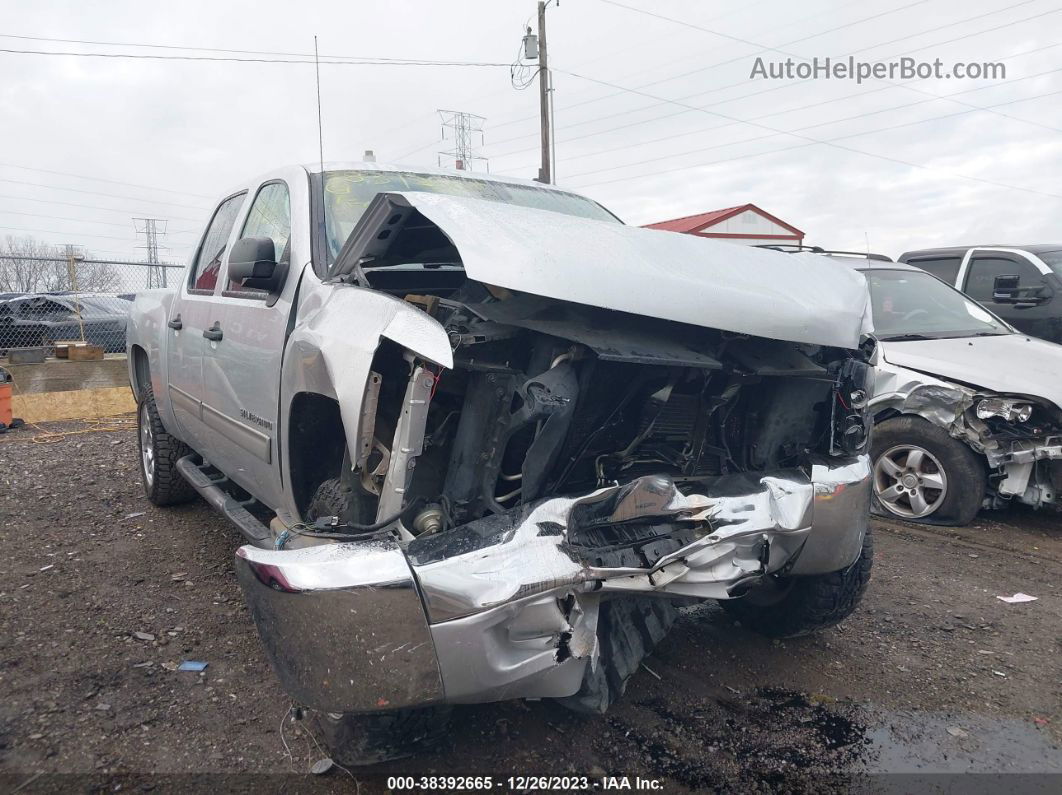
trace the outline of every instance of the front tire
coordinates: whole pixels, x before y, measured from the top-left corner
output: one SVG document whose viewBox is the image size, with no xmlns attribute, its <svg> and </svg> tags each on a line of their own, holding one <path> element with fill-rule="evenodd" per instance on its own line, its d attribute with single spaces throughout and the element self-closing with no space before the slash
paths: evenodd
<svg viewBox="0 0 1062 795">
<path fill-rule="evenodd" d="M 965 525 L 972 521 L 983 503 L 987 487 L 987 472 L 984 462 L 966 445 L 950 436 L 945 430 L 920 417 L 899 416 L 875 425 L 871 453 L 874 473 L 873 506 L 875 513 L 910 521 L 949 525 Z"/>
<path fill-rule="evenodd" d="M 177 470 L 176 461 L 192 452 L 190 448 L 167 431 L 161 422 L 150 384 L 141 390 L 138 406 L 138 446 L 141 477 L 145 494 L 151 503 L 160 507 L 188 502 L 196 496 L 196 492 Z"/>
<path fill-rule="evenodd" d="M 804 635 L 838 624 L 852 614 L 862 599 L 870 580 L 873 556 L 872 532 L 868 526 L 859 558 L 847 568 L 827 574 L 773 579 L 769 586 L 753 591 L 739 599 L 721 601 L 723 608 L 750 629 L 772 638 L 786 638 Z"/>
</svg>

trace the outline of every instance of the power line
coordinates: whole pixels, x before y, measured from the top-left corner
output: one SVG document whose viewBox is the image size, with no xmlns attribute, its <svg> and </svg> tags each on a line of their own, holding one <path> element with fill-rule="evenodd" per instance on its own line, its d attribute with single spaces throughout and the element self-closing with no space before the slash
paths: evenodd
<svg viewBox="0 0 1062 795">
<path fill-rule="evenodd" d="M 101 211 L 120 213 L 124 215 L 142 211 L 139 209 L 133 209 L 113 208 L 47 199 L 5 195 L 0 195 L 0 199 L 7 199 L 17 201 L 28 201 L 36 203 L 41 203 L 83 208 Z M 195 218 L 179 216 L 169 216 L 170 218 L 195 222 L 199 222 L 204 220 L 204 218 Z M 121 225 L 125 227 L 126 223 Z"/>
<path fill-rule="evenodd" d="M 836 143 L 840 139 L 830 140 L 818 139 L 793 131 L 781 130 L 758 122 L 741 120 L 722 114 L 686 105 L 690 109 L 735 121 L 743 121 L 747 124 L 773 132 L 801 139 L 811 144 L 819 144 L 872 158 L 916 168 L 933 171 L 938 170 L 925 165 L 914 163 L 890 156 L 872 153 Z M 583 76 L 576 73 L 564 71 L 565 74 L 621 90 L 626 90 L 664 102 L 668 100 L 634 89 L 628 89 L 613 83 Z M 979 178 L 954 174 L 961 178 L 1055 198 L 1062 198 L 1062 196 L 995 182 Z"/>
<path fill-rule="evenodd" d="M 145 54 L 30 50 L 7 48 L 0 48 L 0 53 L 33 55 L 145 60 L 263 63 L 278 64 L 314 64 L 313 58 L 251 58 L 237 57 Z M 436 60 L 367 59 L 363 60 L 336 60 L 322 61 L 323 65 L 392 66 L 477 67 L 503 67 L 508 68 L 509 64 L 498 62 L 451 61 Z"/>
<path fill-rule="evenodd" d="M 986 106 L 977 106 L 956 112 L 898 124 L 880 128 L 875 128 L 827 140 L 833 141 L 846 139 L 954 117 L 992 108 L 1011 105 L 1055 95 L 1062 93 L 1061 89 L 1040 94 L 1006 101 Z M 573 179 L 580 177 L 643 165 L 668 159 L 685 156 L 715 149 L 744 144 L 776 137 L 778 133 L 768 133 L 766 135 L 707 146 L 638 161 L 583 172 L 571 175 Z M 891 112 L 931 102 L 933 100 L 921 100 L 883 109 L 869 113 L 862 113 L 843 118 L 820 122 L 795 128 L 792 132 L 799 132 L 865 118 L 868 116 Z M 956 93 L 968 93 L 987 89 L 994 86 L 985 86 Z M 1022 79 L 1030 79 L 1054 72 L 1062 71 L 1061 67 L 1057 69 Z"/>
<path fill-rule="evenodd" d="M 9 163 L 0 162 L 0 166 L 55 175 L 72 177 L 111 184 L 127 186 L 141 189 L 186 195 L 210 200 L 212 197 L 196 193 L 126 182 L 99 177 L 95 177 L 67 172 L 31 167 Z"/>
<path fill-rule="evenodd" d="M 129 223 L 121 223 L 101 221 L 81 218 L 76 218 L 57 216 L 50 214 L 33 213 L 21 211 L 17 211 L 0 208 L 0 215 L 9 214 L 13 214 L 25 216 L 38 217 L 82 223 L 119 227 L 127 229 Z M 170 234 L 187 234 L 193 230 L 178 231 L 170 232 Z"/>
<path fill-rule="evenodd" d="M 0 34 L 0 38 L 6 38 L 68 44 L 77 44 L 99 46 L 130 47 L 173 50 L 188 50 L 202 52 L 227 53 L 248 55 L 271 56 L 286 58 L 306 58 L 311 64 L 316 54 L 307 52 L 266 51 L 226 48 L 205 47 L 189 45 L 174 45 L 138 42 L 122 42 L 58 38 L 11 34 Z M 356 56 L 319 54 L 320 59 L 341 59 L 351 62 L 384 62 L 440 64 L 464 65 L 477 63 L 472 62 L 453 60 L 402 58 L 379 56 Z"/>
<path fill-rule="evenodd" d="M 75 232 L 66 232 L 55 230 L 25 229 L 18 227 L 0 226 L 0 229 L 14 230 L 18 232 L 57 235 L 80 237 L 90 237 L 108 239 L 113 239 L 127 241 L 131 243 L 135 243 L 135 238 L 96 234 Z"/>
<path fill-rule="evenodd" d="M 769 33 L 778 30 L 784 29 L 788 30 L 794 24 L 809 21 L 825 14 L 834 14 L 839 10 L 850 5 L 861 4 L 865 0 L 855 0 L 855 2 L 850 2 L 770 28 L 765 32 Z M 610 98 L 620 94 L 610 94 L 576 102 L 559 107 L 562 111 Z M 496 129 L 514 124 L 538 119 L 538 115 L 526 116 L 500 123 L 492 123 L 492 129 Z M 741 56 L 737 58 L 711 65 L 710 68 L 743 59 L 748 56 Z M 690 59 L 690 55 L 667 62 L 666 65 Z M 576 65 L 586 65 L 603 59 L 595 58 Z M 758 4 L 746 4 L 739 11 L 746 11 Z M 502 143 L 532 136 L 518 136 L 514 138 L 505 139 Z M 710 21 L 721 19 L 732 14 L 724 14 L 717 17 L 712 17 Z M 630 48 L 625 48 L 613 53 L 613 55 L 625 52 Z M 1027 0 L 1031 3 L 1035 0 Z M 534 135 L 538 135 L 537 131 Z"/>
<path fill-rule="evenodd" d="M 156 204 L 162 204 L 170 206 L 174 206 L 197 210 L 203 210 L 203 207 L 201 207 L 162 200 L 152 199 L 111 194 L 95 191 L 58 186 L 47 185 L 25 181 L 15 180 L 7 178 L 0 178 L 0 182 L 23 185 L 40 188 L 54 190 L 123 199 L 129 199 Z"/>
<path fill-rule="evenodd" d="M 819 32 L 786 42 L 776 47 L 746 42 L 758 48 L 758 52 L 774 51 L 786 53 L 778 48 L 806 41 L 834 32 L 867 22 L 923 4 L 931 0 L 917 0 L 906 5 L 890 9 Z M 745 54 L 730 59 L 705 66 L 679 74 L 642 84 L 637 88 L 646 88 L 688 76 L 747 59 L 750 54 Z M 568 106 L 562 110 L 582 105 L 590 104 L 620 95 L 624 92 L 616 92 Z M 1037 1 L 1035 0 L 1025 0 L 1022 4 Z M 716 34 L 728 38 L 735 38 L 720 34 Z"/>
<path fill-rule="evenodd" d="M 916 163 L 889 156 L 877 155 L 848 147 L 838 145 L 831 142 L 874 133 L 901 128 L 952 116 L 964 115 L 973 111 L 965 109 L 943 117 L 938 117 L 855 133 L 833 139 L 825 143 L 850 152 L 861 154 L 923 170 L 938 172 L 944 175 L 1007 189 L 1053 198 L 1062 199 L 1062 194 L 1055 194 L 977 177 L 945 171 L 923 164 Z M 581 189 L 620 182 L 625 182 L 713 165 L 725 164 L 747 159 L 791 151 L 816 145 L 817 141 L 811 141 L 782 148 L 724 158 L 717 160 L 684 165 L 680 167 L 656 171 L 646 174 L 600 181 L 577 186 Z M 1056 91 L 1041 96 L 1048 96 L 1062 92 Z"/>
<path fill-rule="evenodd" d="M 968 22 L 1023 6 L 1039 0 L 1023 0 L 1025 1 L 1004 8 L 970 17 L 928 30 L 884 42 L 871 45 L 853 51 L 848 55 L 854 55 L 919 36 L 945 28 Z M 1018 24 L 1029 21 L 1048 14 L 1057 13 L 1058 9 L 1054 9 L 1034 16 L 1008 22 L 994 27 L 973 32 L 897 54 L 890 57 L 895 58 L 911 54 L 932 47 L 939 47 L 978 35 L 995 31 Z M 742 94 L 701 107 L 712 107 L 784 89 L 807 82 L 803 80 L 770 87 L 763 90 Z M 750 55 L 743 55 L 724 61 L 718 62 L 707 67 L 678 75 L 673 77 L 640 86 L 637 88 L 644 88 L 661 82 L 665 82 L 709 69 L 747 59 Z M 716 93 L 731 88 L 747 85 L 749 81 L 745 80 L 679 97 L 679 101 L 687 100 Z M 604 115 L 567 125 L 567 129 L 619 117 L 628 116 L 633 111 L 624 111 L 616 113 Z M 618 128 L 610 128 L 609 131 L 631 127 L 681 115 L 687 111 L 680 111 L 634 122 Z M 536 134 L 527 134 L 495 142 L 496 145 L 534 137 Z M 926 92 L 911 87 L 906 84 L 891 84 L 887 87 L 905 87 L 914 92 L 934 96 L 931 92 Z M 533 146 L 522 149 L 494 155 L 494 157 L 503 157 L 532 150 Z M 647 105 L 633 112 L 636 112 L 667 103 L 659 102 Z M 1017 53 L 1014 57 L 1058 45 L 1052 44 L 1046 47 L 1034 49 L 1025 53 Z M 625 92 L 616 92 L 600 98 L 604 99 L 621 95 Z M 596 132 L 562 141 L 562 143 L 596 134 Z M 588 104 L 597 100 L 592 100 L 571 105 L 565 109 L 584 104 Z M 1032 120 L 1022 120 L 1035 126 L 1046 126 Z M 874 89 L 863 93 L 868 94 L 881 89 Z M 802 60 L 808 60 L 800 56 L 790 56 Z M 795 42 L 790 42 L 780 46 L 786 46 Z"/>
<path fill-rule="evenodd" d="M 873 111 L 867 111 L 851 116 L 840 119 L 836 119 L 809 126 L 814 127 L 839 123 L 880 114 L 932 102 L 938 99 L 951 99 L 955 96 L 996 88 L 996 85 L 987 85 L 964 90 L 952 94 L 939 96 L 935 95 L 929 98 Z M 749 121 L 755 121 L 776 116 L 786 115 L 790 113 L 806 110 L 814 107 L 863 96 L 870 92 L 866 92 L 862 94 L 848 95 L 841 97 L 822 101 L 781 111 L 772 111 L 758 116 L 750 117 Z M 727 123 L 708 128 L 703 128 L 693 131 L 646 141 L 641 141 L 636 144 L 617 147 L 610 150 L 595 151 L 594 155 L 607 153 L 634 146 L 642 146 L 676 137 L 693 134 L 701 134 L 735 126 L 736 122 L 727 122 Z M 1008 85 L 1027 80 L 1033 79 L 1062 71 L 1061 67 L 1008 81 Z M 970 106 L 971 109 L 987 110 L 1012 103 L 1000 103 L 999 105 L 983 106 Z M 657 160 L 662 158 L 653 158 L 652 161 L 637 161 L 622 166 L 627 167 Z M 885 90 L 894 86 L 887 86 L 873 90 L 874 92 Z M 579 176 L 595 172 L 583 172 L 572 176 Z M 675 153 L 664 157 L 678 156 L 685 153 Z M 1001 115 L 1021 121 L 1018 117 L 1012 117 L 1005 114 Z"/>
</svg>

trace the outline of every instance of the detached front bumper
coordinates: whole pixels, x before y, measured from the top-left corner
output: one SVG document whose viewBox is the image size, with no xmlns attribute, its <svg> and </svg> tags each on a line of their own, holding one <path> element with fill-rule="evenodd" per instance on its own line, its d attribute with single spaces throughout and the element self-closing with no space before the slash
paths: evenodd
<svg viewBox="0 0 1062 795">
<path fill-rule="evenodd" d="M 577 497 L 552 498 L 412 542 L 405 550 L 391 540 L 327 545 L 275 552 L 245 545 L 237 552 L 236 571 L 267 651 L 285 689 L 301 703 L 329 712 L 366 712 L 445 702 L 466 703 L 515 698 L 570 696 L 578 690 L 586 666 L 597 663 L 597 605 L 607 595 L 626 594 L 723 599 L 741 595 L 768 574 L 812 575 L 846 568 L 858 558 L 869 518 L 870 468 L 866 455 L 848 459 L 819 459 L 811 466 L 811 477 L 798 470 L 720 477 L 685 495 L 667 477 L 644 477 Z M 642 544 L 632 566 L 599 566 L 592 543 L 604 528 L 651 528 L 653 540 Z"/>
</svg>

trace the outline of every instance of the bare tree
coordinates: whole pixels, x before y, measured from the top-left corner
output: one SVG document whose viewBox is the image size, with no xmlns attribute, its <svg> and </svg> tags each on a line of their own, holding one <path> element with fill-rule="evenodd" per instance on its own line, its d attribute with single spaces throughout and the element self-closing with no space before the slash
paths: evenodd
<svg viewBox="0 0 1062 795">
<path fill-rule="evenodd" d="M 60 247 L 40 242 L 32 237 L 15 237 L 9 235 L 0 245 L 0 292 L 23 292 L 27 293 L 75 290 L 82 292 L 109 292 L 118 290 L 121 282 L 120 276 L 112 264 L 94 261 L 90 253 L 77 247 L 69 246 Z"/>
</svg>

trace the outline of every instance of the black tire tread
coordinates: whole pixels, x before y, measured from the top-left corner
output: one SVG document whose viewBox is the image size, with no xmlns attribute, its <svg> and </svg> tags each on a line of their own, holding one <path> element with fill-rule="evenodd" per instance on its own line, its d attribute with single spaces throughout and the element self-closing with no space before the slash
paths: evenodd
<svg viewBox="0 0 1062 795">
<path fill-rule="evenodd" d="M 745 626 L 761 634 L 774 638 L 789 638 L 809 634 L 836 625 L 852 614 L 862 600 L 870 581 L 873 559 L 873 540 L 872 531 L 868 526 L 859 558 L 848 568 L 825 574 L 792 578 L 789 590 L 781 600 L 773 604 L 763 605 L 739 599 L 721 601 L 722 606 Z"/>
<path fill-rule="evenodd" d="M 194 452 L 189 447 L 166 430 L 159 416 L 151 385 L 147 384 L 142 388 L 140 396 L 140 405 L 146 403 L 155 445 L 155 477 L 150 487 L 147 483 L 141 463 L 141 475 L 145 493 L 151 503 L 157 506 L 163 507 L 189 502 L 197 496 L 195 489 L 185 480 L 176 467 L 176 461 Z M 138 451 L 140 442 L 139 424 L 142 420 L 141 413 L 138 409 Z"/>
</svg>

